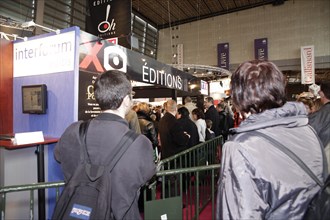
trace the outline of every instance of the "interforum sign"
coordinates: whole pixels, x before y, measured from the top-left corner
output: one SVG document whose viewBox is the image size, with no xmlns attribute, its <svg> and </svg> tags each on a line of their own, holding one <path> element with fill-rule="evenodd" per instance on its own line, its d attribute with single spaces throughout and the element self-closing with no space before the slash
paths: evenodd
<svg viewBox="0 0 330 220">
<path fill-rule="evenodd" d="M 19 41 L 14 43 L 13 48 L 13 54 L 14 68 L 13 72 L 15 77 L 29 76 L 60 72 L 70 71 L 74 71 L 75 51 L 75 31 L 72 31 L 60 34 L 41 38 L 37 38 L 26 41 Z"/>
</svg>

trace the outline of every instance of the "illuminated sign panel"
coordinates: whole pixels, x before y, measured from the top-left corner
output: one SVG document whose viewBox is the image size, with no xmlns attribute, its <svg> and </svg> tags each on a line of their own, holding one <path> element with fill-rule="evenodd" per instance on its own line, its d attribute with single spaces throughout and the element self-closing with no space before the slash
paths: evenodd
<svg viewBox="0 0 330 220">
<path fill-rule="evenodd" d="M 70 71 L 74 71 L 75 51 L 75 31 L 65 33 L 51 36 L 38 39 L 33 39 L 31 40 L 18 42 L 14 43 L 13 59 L 14 63 L 14 77 L 37 75 L 60 72 Z"/>
<path fill-rule="evenodd" d="M 201 81 L 201 94 L 209 96 L 207 95 L 209 95 L 208 92 L 208 83 L 205 81 L 201 80 L 200 83 Z"/>
</svg>

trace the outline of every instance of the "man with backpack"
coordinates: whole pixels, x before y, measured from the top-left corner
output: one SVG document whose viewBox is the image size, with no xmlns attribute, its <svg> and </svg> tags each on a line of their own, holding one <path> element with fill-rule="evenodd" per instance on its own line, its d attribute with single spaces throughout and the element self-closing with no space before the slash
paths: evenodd
<svg viewBox="0 0 330 220">
<path fill-rule="evenodd" d="M 156 170 L 153 155 L 153 150 L 151 142 L 143 135 L 139 135 L 129 129 L 125 116 L 132 106 L 132 89 L 131 84 L 123 72 L 115 71 L 109 71 L 100 75 L 97 79 L 94 85 L 94 91 L 95 97 L 102 111 L 102 113 L 88 123 L 79 121 L 74 123 L 69 126 L 61 137 L 54 151 L 56 160 L 60 163 L 65 179 L 66 185 L 60 198 L 56 205 L 52 219 L 68 219 L 72 218 L 91 219 L 141 219 L 138 207 L 138 201 L 140 188 L 155 174 Z"/>
</svg>

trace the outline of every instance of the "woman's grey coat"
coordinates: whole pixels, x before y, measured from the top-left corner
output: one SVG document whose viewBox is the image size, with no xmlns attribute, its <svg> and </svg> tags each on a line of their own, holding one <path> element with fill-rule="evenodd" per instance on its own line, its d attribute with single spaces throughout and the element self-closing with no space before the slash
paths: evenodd
<svg viewBox="0 0 330 220">
<path fill-rule="evenodd" d="M 233 130 L 236 134 L 227 141 L 223 148 L 222 160 L 217 203 L 217 219 L 301 219 L 303 216 L 309 202 L 320 188 L 295 162 L 265 139 L 257 136 L 253 136 L 248 132 L 256 130 L 270 136 L 279 141 L 300 157 L 305 164 L 316 174 L 319 179 L 323 181 L 323 161 L 320 144 L 318 138 L 308 124 L 307 114 L 303 103 L 289 102 L 282 107 L 264 111 L 263 113 L 250 115 L 239 127 Z"/>
</svg>

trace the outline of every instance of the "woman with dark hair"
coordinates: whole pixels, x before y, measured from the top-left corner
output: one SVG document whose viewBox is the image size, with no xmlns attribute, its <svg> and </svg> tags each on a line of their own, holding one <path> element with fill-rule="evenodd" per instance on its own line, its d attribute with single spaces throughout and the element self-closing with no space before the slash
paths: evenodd
<svg viewBox="0 0 330 220">
<path fill-rule="evenodd" d="M 206 135 L 206 131 L 205 133 L 207 127 L 206 126 L 205 118 L 204 114 L 202 110 L 198 108 L 195 108 L 192 112 L 192 117 L 197 127 L 199 136 L 199 142 L 205 142 Z"/>
<path fill-rule="evenodd" d="M 188 109 L 186 107 L 182 107 L 178 109 L 178 110 L 176 118 L 178 119 L 179 125 L 180 123 L 182 127 L 185 132 L 190 135 L 189 142 L 188 140 L 187 148 L 193 147 L 199 143 L 199 138 L 197 126 L 195 124 L 190 118 L 190 114 Z"/>
<path fill-rule="evenodd" d="M 302 219 L 310 201 L 320 188 L 317 184 L 294 160 L 277 148 L 275 142 L 267 139 L 262 135 L 267 135 L 280 142 L 298 156 L 313 172 L 322 182 L 327 174 L 323 166 L 322 148 L 315 133 L 308 124 L 308 119 L 306 109 L 302 103 L 294 102 L 286 102 L 285 89 L 285 77 L 277 67 L 271 61 L 255 61 L 243 62 L 231 76 L 231 84 L 232 100 L 235 107 L 245 118 L 237 128 L 231 129 L 234 134 L 223 146 L 217 205 L 217 219 Z"/>
</svg>

